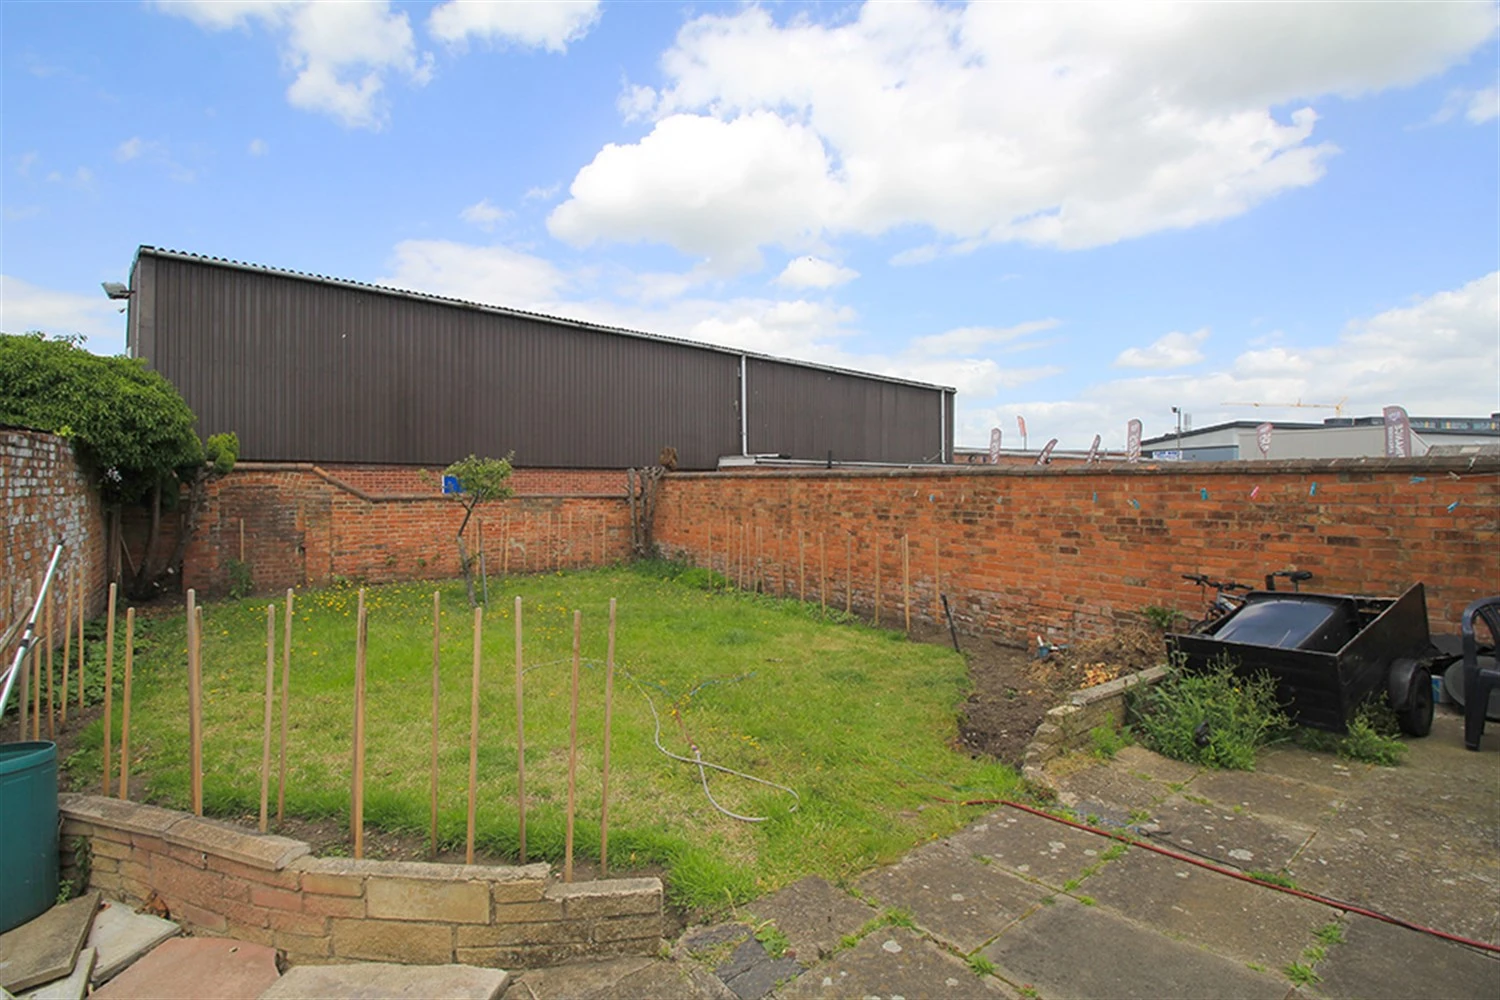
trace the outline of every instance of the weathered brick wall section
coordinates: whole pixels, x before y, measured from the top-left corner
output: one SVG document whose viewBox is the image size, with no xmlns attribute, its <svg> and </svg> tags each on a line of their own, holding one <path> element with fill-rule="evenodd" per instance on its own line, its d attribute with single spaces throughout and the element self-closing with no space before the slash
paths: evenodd
<svg viewBox="0 0 1500 1000">
<path fill-rule="evenodd" d="M 106 538 L 103 506 L 68 441 L 55 435 L 29 430 L 0 428 L 0 508 L 4 511 L 5 543 L 0 549 L 0 630 L 28 609 L 56 542 L 62 539 L 66 546 L 58 571 L 85 572 L 88 613 L 93 614 L 103 607 L 106 593 Z M 62 622 L 66 593 L 60 582 L 55 588 L 55 621 Z"/>
<path fill-rule="evenodd" d="M 413 468 L 340 466 L 337 471 L 304 464 L 242 463 L 229 475 L 210 484 L 195 536 L 185 549 L 183 585 L 211 595 L 229 590 L 229 560 L 240 558 L 242 521 L 245 558 L 257 593 L 275 592 L 289 587 L 322 586 L 343 579 L 383 583 L 456 577 L 460 571 L 455 535 L 464 515 L 459 504 Z M 623 473 L 521 470 L 531 474 L 516 497 L 480 508 L 487 572 L 531 572 L 606 565 L 628 557 L 630 532 Z M 139 560 L 146 527 L 144 513 L 134 510 L 126 521 L 133 557 Z M 169 552 L 175 539 L 175 517 L 165 518 L 160 552 Z M 581 491 L 562 494 L 537 492 L 542 487 L 570 486 Z M 472 525 L 466 536 L 473 551 L 479 535 Z"/>
<path fill-rule="evenodd" d="M 1308 589 L 1394 595 L 1418 580 L 1425 584 L 1433 631 L 1455 631 L 1463 606 L 1500 586 L 1500 462 L 1353 460 L 1130 466 L 1116 463 L 1098 470 L 961 467 L 939 471 L 830 470 L 673 474 L 665 479 L 655 535 L 669 555 L 730 574 L 761 567 L 771 591 L 798 595 L 798 531 L 802 532 L 807 600 L 819 600 L 820 532 L 826 537 L 830 606 L 845 605 L 846 553 L 851 544 L 853 605 L 867 616 L 875 606 L 875 550 L 879 540 L 882 622 L 896 623 L 902 614 L 901 536 L 909 535 L 913 618 L 931 622 L 936 616 L 934 579 L 938 572 L 960 627 L 1028 643 L 1037 633 L 1058 641 L 1097 633 L 1151 604 L 1201 613 L 1199 593 L 1179 575 L 1198 572 L 1256 585 L 1267 571 L 1300 567 L 1316 574 Z"/>
<path fill-rule="evenodd" d="M 307 843 L 198 818 L 190 814 L 96 796 L 61 795 L 64 878 L 78 876 L 80 842 L 88 846 L 90 887 L 137 906 L 155 892 L 174 918 L 198 934 L 227 936 L 281 949 L 292 963 L 315 964 L 352 960 L 422 964 L 462 963 L 505 968 L 539 967 L 576 957 L 658 953 L 663 925 L 661 880 L 651 877 L 562 884 L 554 881 L 546 864 L 510 867 L 453 865 L 312 857 Z"/>
<path fill-rule="evenodd" d="M 510 483 L 517 495 L 566 495 L 570 496 L 594 494 L 616 497 L 623 495 L 626 489 L 626 475 L 624 470 L 595 470 L 518 468 L 513 470 Z M 363 492 L 377 494 L 430 494 L 436 492 L 442 471 L 435 467 L 429 469 L 415 466 L 362 466 L 342 464 L 320 465 L 329 474 Z"/>
</svg>

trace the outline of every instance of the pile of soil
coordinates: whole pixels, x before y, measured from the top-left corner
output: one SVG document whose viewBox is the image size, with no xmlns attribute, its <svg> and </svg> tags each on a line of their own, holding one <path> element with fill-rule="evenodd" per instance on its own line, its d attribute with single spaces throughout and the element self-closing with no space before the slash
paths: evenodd
<svg viewBox="0 0 1500 1000">
<path fill-rule="evenodd" d="M 971 691 L 959 713 L 959 737 L 962 748 L 972 754 L 991 756 L 1019 770 L 1028 744 L 1048 710 L 1063 702 L 1069 693 L 1157 665 L 1165 659 L 1161 633 L 1147 626 L 1128 626 L 1106 637 L 1090 640 L 1037 657 L 1037 649 L 1008 645 L 987 637 L 959 636 L 959 645 L 968 663 Z M 946 629 L 913 628 L 912 640 L 949 645 L 952 641 Z"/>
</svg>

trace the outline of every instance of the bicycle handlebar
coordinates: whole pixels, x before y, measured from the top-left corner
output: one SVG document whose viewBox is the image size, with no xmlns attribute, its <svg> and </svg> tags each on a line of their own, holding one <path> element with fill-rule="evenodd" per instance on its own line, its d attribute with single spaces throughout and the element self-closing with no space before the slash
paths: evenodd
<svg viewBox="0 0 1500 1000">
<path fill-rule="evenodd" d="M 1202 574 L 1182 574 L 1182 578 L 1201 586 L 1212 587 L 1221 592 L 1243 591 L 1249 592 L 1255 588 L 1250 586 L 1230 581 L 1215 581 Z"/>
</svg>

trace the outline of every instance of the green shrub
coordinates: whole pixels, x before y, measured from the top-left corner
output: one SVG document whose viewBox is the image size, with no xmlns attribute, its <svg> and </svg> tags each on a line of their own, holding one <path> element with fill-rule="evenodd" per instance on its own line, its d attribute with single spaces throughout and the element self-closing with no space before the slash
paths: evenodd
<svg viewBox="0 0 1500 1000">
<path fill-rule="evenodd" d="M 1216 768 L 1253 770 L 1256 752 L 1288 727 L 1288 720 L 1275 699 L 1274 681 L 1266 674 L 1247 679 L 1235 674 L 1233 660 L 1220 656 L 1203 673 L 1188 673 L 1179 660 L 1158 684 L 1133 688 L 1129 700 L 1143 744 L 1167 757 Z"/>
<path fill-rule="evenodd" d="M 1130 745 L 1131 741 L 1129 734 L 1121 729 L 1110 726 L 1097 726 L 1090 730 L 1089 735 L 1094 756 L 1106 760 L 1111 760 L 1115 758 L 1120 750 Z"/>
<path fill-rule="evenodd" d="M 1383 766 L 1401 765 L 1408 748 L 1395 734 L 1400 731 L 1395 715 L 1383 697 L 1378 696 L 1360 707 L 1349 721 L 1347 734 L 1339 735 L 1325 731 L 1298 727 L 1291 736 L 1298 745 L 1313 751 L 1335 753 L 1340 757 Z"/>
<path fill-rule="evenodd" d="M 226 563 L 226 568 L 229 581 L 229 594 L 236 599 L 241 599 L 250 595 L 253 588 L 253 578 L 251 568 L 247 562 L 234 558 L 229 558 Z"/>
</svg>

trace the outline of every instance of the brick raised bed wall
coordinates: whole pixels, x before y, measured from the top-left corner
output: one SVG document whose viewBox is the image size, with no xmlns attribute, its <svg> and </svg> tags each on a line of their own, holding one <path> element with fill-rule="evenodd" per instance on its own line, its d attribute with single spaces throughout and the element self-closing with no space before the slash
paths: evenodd
<svg viewBox="0 0 1500 1000">
<path fill-rule="evenodd" d="M 1396 595 L 1415 582 L 1424 582 L 1433 631 L 1456 632 L 1463 606 L 1497 588 L 1496 555 L 1500 550 L 1500 461 L 1426 459 L 1111 465 L 1096 469 L 963 467 L 941 470 L 812 470 L 675 474 L 665 478 L 655 536 L 670 556 L 740 576 L 741 568 L 762 573 L 770 590 L 796 597 L 805 578 L 805 600 L 819 601 L 820 536 L 826 540 L 830 607 L 845 607 L 846 552 L 852 541 L 852 605 L 867 616 L 876 607 L 876 545 L 880 545 L 880 605 L 884 624 L 898 623 L 903 613 L 901 537 L 909 535 L 912 617 L 929 623 L 941 616 L 934 579 L 948 596 L 960 628 L 1029 643 L 1038 634 L 1057 642 L 1099 634 L 1153 604 L 1202 615 L 1203 599 L 1179 574 L 1199 572 L 1256 585 L 1266 572 L 1296 567 L 1314 572 L 1311 590 Z"/>
<path fill-rule="evenodd" d="M 138 906 L 155 893 L 174 919 L 198 934 L 232 937 L 282 949 L 293 963 L 313 964 L 357 960 L 421 964 L 461 963 L 506 968 L 531 968 L 582 956 L 655 955 L 661 945 L 663 888 L 658 878 L 635 878 L 561 884 L 552 879 L 548 865 L 475 866 L 312 857 L 306 843 L 164 809 L 89 795 L 61 795 L 63 877 L 77 879 L 83 846 L 88 851 L 88 886 Z"/>
</svg>

